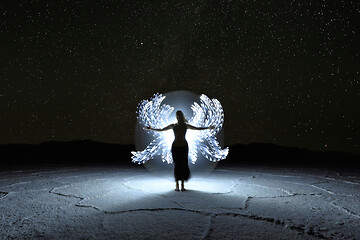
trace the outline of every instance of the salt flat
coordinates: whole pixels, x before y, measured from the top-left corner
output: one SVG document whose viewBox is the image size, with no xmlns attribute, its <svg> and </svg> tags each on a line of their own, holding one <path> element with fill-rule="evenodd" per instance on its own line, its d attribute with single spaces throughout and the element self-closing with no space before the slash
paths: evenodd
<svg viewBox="0 0 360 240">
<path fill-rule="evenodd" d="M 171 177 L 152 175 L 141 167 L 62 167 L 31 169 L 16 171 L 0 171 L 0 239 L 265 239 L 360 239 L 360 173 L 329 170 L 277 168 L 241 167 L 224 167 L 216 170 L 207 176 L 193 176 L 186 185 L 187 191 L 181 192 L 174 192 L 175 183 Z"/>
</svg>

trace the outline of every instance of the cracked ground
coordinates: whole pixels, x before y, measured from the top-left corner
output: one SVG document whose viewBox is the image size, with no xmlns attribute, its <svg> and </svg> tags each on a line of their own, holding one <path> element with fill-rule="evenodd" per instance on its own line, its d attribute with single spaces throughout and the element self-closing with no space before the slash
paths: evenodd
<svg viewBox="0 0 360 240">
<path fill-rule="evenodd" d="M 360 239 L 360 175 L 355 172 L 344 172 L 331 170 L 236 167 L 226 167 L 218 169 L 208 176 L 194 176 L 185 185 L 188 190 L 183 192 L 174 192 L 175 184 L 171 177 L 160 177 L 152 175 L 140 167 L 63 167 L 59 168 L 0 172 L 0 239 L 266 239 Z"/>
</svg>

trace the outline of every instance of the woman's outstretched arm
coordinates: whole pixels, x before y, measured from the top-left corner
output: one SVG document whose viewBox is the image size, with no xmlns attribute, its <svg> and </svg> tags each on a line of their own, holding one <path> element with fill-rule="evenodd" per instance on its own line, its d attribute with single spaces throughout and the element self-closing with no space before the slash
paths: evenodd
<svg viewBox="0 0 360 240">
<path fill-rule="evenodd" d="M 204 127 L 196 127 L 188 124 L 186 125 L 188 129 L 195 130 L 201 130 L 214 129 L 215 127 L 214 126 Z"/>
<path fill-rule="evenodd" d="M 171 124 L 166 127 L 162 129 L 156 129 L 149 126 L 145 127 L 145 130 L 162 131 L 165 131 L 173 128 L 173 124 Z"/>
</svg>

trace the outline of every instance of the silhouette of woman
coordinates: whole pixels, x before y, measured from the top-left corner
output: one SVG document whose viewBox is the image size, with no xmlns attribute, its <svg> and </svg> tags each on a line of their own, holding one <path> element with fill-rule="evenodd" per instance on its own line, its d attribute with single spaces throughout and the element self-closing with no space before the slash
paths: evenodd
<svg viewBox="0 0 360 240">
<path fill-rule="evenodd" d="M 207 127 L 197 127 L 187 124 L 187 122 L 182 111 L 177 111 L 176 113 L 177 123 L 168 125 L 168 126 L 162 129 L 157 129 L 149 127 L 146 127 L 147 130 L 162 131 L 167 131 L 165 130 L 173 129 L 175 137 L 174 141 L 171 148 L 173 160 L 175 165 L 174 170 L 174 174 L 176 185 L 175 191 L 179 191 L 179 181 L 181 181 L 181 191 L 185 191 L 184 182 L 190 178 L 190 170 L 188 166 L 188 145 L 185 137 L 187 129 L 198 130 L 213 129 L 213 126 Z"/>
</svg>

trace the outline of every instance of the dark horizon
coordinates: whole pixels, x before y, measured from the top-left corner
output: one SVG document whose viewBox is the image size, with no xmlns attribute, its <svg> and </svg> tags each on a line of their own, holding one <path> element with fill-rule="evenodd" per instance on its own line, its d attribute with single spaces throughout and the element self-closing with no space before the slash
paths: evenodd
<svg viewBox="0 0 360 240">
<path fill-rule="evenodd" d="M 325 150 L 313 150 L 308 148 L 304 148 L 295 146 L 291 146 L 279 145 L 274 143 L 256 142 L 252 142 L 248 143 L 236 143 L 230 145 L 226 144 L 222 147 L 237 148 L 253 146 L 258 148 L 261 147 L 282 149 L 293 150 L 297 150 L 323 154 L 334 153 L 338 154 L 351 155 L 355 156 L 360 157 L 360 154 L 352 152 L 340 151 L 324 149 Z M 113 145 L 121 147 L 130 147 L 134 150 L 139 151 L 142 149 L 136 149 L 135 143 L 127 143 L 125 144 L 121 143 L 117 143 L 98 141 L 93 140 L 89 139 L 79 139 L 77 140 L 64 141 L 54 140 L 46 141 L 38 143 L 12 143 L 0 144 L 0 147 L 13 146 L 37 146 L 53 144 L 60 144 L 64 145 L 69 144 L 90 144 L 109 145 Z M 225 159 L 220 161 L 227 161 Z"/>
<path fill-rule="evenodd" d="M 0 145 L 0 165 L 3 170 L 10 169 L 15 169 L 43 167 L 66 165 L 71 166 L 91 166 L 95 165 L 110 166 L 138 166 L 143 168 L 143 165 L 132 162 L 132 156 L 131 152 L 137 150 L 134 145 L 127 145 L 96 142 L 89 140 L 78 140 L 80 141 L 62 142 L 55 141 L 32 145 L 30 144 L 20 144 Z M 299 168 L 303 169 L 310 168 L 334 170 L 333 169 L 353 170 L 357 171 L 359 168 L 360 155 L 351 153 L 329 151 L 327 152 L 322 152 L 292 147 L 287 147 L 266 143 L 252 143 L 247 145 L 237 144 L 229 146 L 229 153 L 226 159 L 222 160 L 217 163 L 217 167 L 236 166 L 241 167 L 248 166 L 278 168 Z M 167 171 L 172 167 L 165 163 L 159 163 L 164 165 L 161 171 Z M 150 159 L 149 165 L 145 165 L 146 168 L 152 164 L 156 163 L 158 159 Z M 207 162 L 207 159 L 202 159 Z"/>
</svg>

